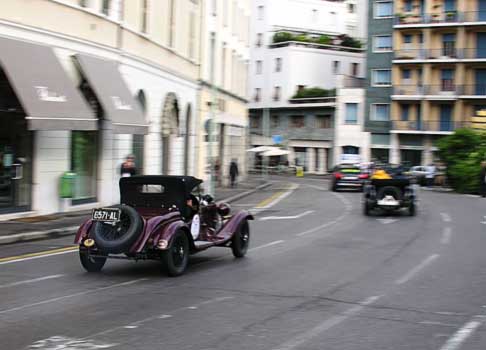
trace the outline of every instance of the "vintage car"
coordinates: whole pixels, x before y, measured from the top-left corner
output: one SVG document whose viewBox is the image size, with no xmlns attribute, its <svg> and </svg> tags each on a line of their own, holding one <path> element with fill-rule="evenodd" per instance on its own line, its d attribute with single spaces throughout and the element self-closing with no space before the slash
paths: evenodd
<svg viewBox="0 0 486 350">
<path fill-rule="evenodd" d="M 364 188 L 363 213 L 367 216 L 371 215 L 372 211 L 375 209 L 380 209 L 388 214 L 394 212 L 396 212 L 404 208 L 408 209 L 408 214 L 411 216 L 415 216 L 416 212 L 416 197 L 413 183 L 407 177 L 395 177 L 397 178 L 383 179 L 372 179 L 367 182 Z"/>
<path fill-rule="evenodd" d="M 250 239 L 249 220 L 253 219 L 252 215 L 245 211 L 231 212 L 230 205 L 223 203 L 216 203 L 211 196 L 198 194 L 198 190 L 202 180 L 188 176 L 134 176 L 119 179 L 121 204 L 113 207 L 102 208 L 93 210 L 92 217 L 81 225 L 75 237 L 75 244 L 79 244 L 79 253 L 82 266 L 89 272 L 100 271 L 108 258 L 136 260 L 150 259 L 162 261 L 164 268 L 169 276 L 177 276 L 183 274 L 187 267 L 190 254 L 194 254 L 212 247 L 229 247 L 236 258 L 245 257 Z"/>
</svg>

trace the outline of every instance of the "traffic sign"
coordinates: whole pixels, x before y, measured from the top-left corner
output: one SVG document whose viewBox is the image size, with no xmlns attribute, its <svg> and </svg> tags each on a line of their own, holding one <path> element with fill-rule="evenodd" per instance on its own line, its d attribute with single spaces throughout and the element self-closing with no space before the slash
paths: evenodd
<svg viewBox="0 0 486 350">
<path fill-rule="evenodd" d="M 283 141 L 283 137 L 280 135 L 272 135 L 272 139 L 273 143 L 279 145 L 280 143 L 281 145 Z"/>
</svg>

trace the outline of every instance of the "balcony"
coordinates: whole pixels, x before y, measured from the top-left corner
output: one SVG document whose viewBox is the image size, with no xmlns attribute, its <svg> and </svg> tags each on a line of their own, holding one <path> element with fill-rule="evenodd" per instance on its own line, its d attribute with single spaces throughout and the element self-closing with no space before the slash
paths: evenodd
<svg viewBox="0 0 486 350">
<path fill-rule="evenodd" d="M 427 25 L 436 26 L 441 26 L 465 24 L 469 25 L 480 24 L 484 24 L 486 21 L 486 11 L 471 11 L 467 12 L 450 11 L 446 12 L 438 12 L 422 14 L 418 13 L 413 13 L 395 14 L 394 25 L 399 27 L 416 26 L 423 26 Z"/>
<path fill-rule="evenodd" d="M 482 48 L 466 48 L 444 47 L 445 48 L 433 49 L 427 49 L 407 48 L 395 50 L 394 55 L 394 59 L 395 63 L 399 63 L 402 61 L 417 60 L 426 61 L 424 60 L 456 61 L 471 60 L 486 61 L 486 49 Z"/>
<path fill-rule="evenodd" d="M 470 123 L 461 121 L 461 122 L 444 119 L 445 120 L 419 121 L 415 120 L 411 121 L 393 120 L 391 122 L 392 126 L 391 127 L 392 133 L 421 134 L 425 134 L 429 133 L 434 134 L 449 134 L 456 130 L 461 128 L 468 127 Z"/>
<path fill-rule="evenodd" d="M 396 100 L 400 100 L 421 99 L 423 98 L 431 100 L 453 100 L 457 99 L 461 91 L 461 87 L 456 85 L 450 80 L 444 80 L 442 84 L 436 85 L 395 85 L 393 88 L 393 92 L 392 99 Z"/>
<path fill-rule="evenodd" d="M 463 99 L 486 99 L 486 81 L 485 83 L 475 84 L 466 85 L 462 85 L 459 90 L 460 97 Z"/>
</svg>

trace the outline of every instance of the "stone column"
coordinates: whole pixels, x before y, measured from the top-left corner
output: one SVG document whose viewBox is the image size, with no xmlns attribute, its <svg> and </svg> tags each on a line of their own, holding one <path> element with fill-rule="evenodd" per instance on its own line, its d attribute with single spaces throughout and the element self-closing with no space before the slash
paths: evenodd
<svg viewBox="0 0 486 350">
<path fill-rule="evenodd" d="M 390 134 L 391 141 L 390 158 L 390 163 L 395 164 L 399 164 L 401 161 L 400 151 L 399 144 L 399 138 L 398 134 L 391 133 L 393 134 Z"/>
<path fill-rule="evenodd" d="M 318 163 L 318 167 L 317 172 L 321 174 L 324 172 L 325 166 L 324 160 L 325 158 L 325 150 L 322 148 L 318 148 L 317 151 Z"/>
<path fill-rule="evenodd" d="M 307 148 L 306 152 L 307 160 L 307 172 L 312 173 L 313 173 L 316 171 L 315 166 L 316 149 L 314 148 Z"/>
</svg>

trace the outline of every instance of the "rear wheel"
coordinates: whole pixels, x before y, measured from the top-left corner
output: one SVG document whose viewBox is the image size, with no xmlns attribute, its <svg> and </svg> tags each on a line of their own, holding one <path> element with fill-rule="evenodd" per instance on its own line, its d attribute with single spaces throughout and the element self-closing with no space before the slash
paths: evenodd
<svg viewBox="0 0 486 350">
<path fill-rule="evenodd" d="M 106 262 L 107 258 L 105 257 L 96 257 L 90 256 L 87 249 L 80 247 L 79 252 L 80 260 L 82 265 L 87 272 L 99 272 L 104 266 Z"/>
<path fill-rule="evenodd" d="M 233 235 L 231 247 L 233 255 L 237 258 L 241 258 L 245 256 L 248 250 L 250 239 L 250 233 L 248 221 L 245 219 L 241 224 L 237 232 Z"/>
<path fill-rule="evenodd" d="M 174 277 L 182 275 L 185 271 L 187 267 L 189 258 L 189 242 L 187 237 L 185 233 L 179 230 L 173 238 L 172 243 L 169 249 L 164 252 L 163 260 L 164 260 L 166 271 L 169 276 Z"/>
<path fill-rule="evenodd" d="M 414 216 L 416 215 L 416 211 L 415 204 L 413 203 L 411 203 L 408 209 L 409 210 L 409 214 L 410 216 Z"/>
</svg>

